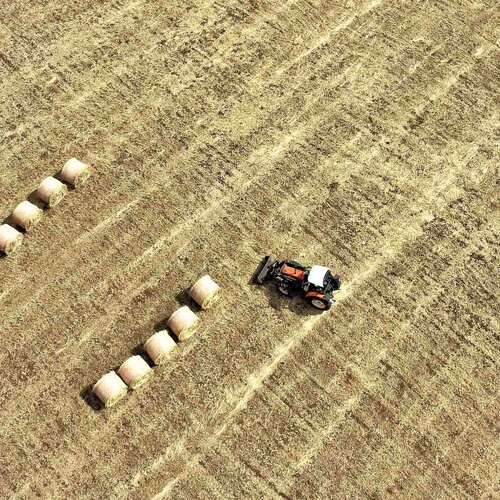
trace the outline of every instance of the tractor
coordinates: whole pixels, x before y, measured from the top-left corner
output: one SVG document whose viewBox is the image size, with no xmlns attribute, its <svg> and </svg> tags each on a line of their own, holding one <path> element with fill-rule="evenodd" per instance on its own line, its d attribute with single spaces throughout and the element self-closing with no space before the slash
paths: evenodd
<svg viewBox="0 0 500 500">
<path fill-rule="evenodd" d="M 278 292 L 286 296 L 290 296 L 300 295 L 313 307 L 320 310 L 327 310 L 331 308 L 333 301 L 333 293 L 340 289 L 341 284 L 340 277 L 336 274 L 332 274 L 330 270 L 326 267 L 315 265 L 311 267 L 306 267 L 294 261 L 276 261 L 270 256 L 266 256 L 260 266 L 255 276 L 256 283 L 261 285 L 273 281 L 277 283 Z"/>
</svg>

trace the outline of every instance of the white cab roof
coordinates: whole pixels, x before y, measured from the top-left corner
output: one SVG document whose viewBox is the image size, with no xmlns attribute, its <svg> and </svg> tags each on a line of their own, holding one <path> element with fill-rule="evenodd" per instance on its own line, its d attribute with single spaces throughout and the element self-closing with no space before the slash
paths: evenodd
<svg viewBox="0 0 500 500">
<path fill-rule="evenodd" d="M 310 270 L 308 277 L 308 282 L 309 282 L 317 286 L 324 286 L 324 279 L 326 274 L 329 270 L 329 268 L 317 265 L 313 265 Z"/>
</svg>

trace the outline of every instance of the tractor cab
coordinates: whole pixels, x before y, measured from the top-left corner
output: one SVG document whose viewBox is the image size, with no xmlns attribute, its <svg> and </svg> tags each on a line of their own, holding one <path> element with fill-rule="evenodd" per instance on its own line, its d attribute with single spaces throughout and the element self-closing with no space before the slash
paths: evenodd
<svg viewBox="0 0 500 500">
<path fill-rule="evenodd" d="M 331 274 L 329 269 L 326 267 L 317 265 L 313 265 L 307 274 L 306 278 L 306 282 L 314 286 L 322 288 L 324 286 L 327 274 Z"/>
</svg>

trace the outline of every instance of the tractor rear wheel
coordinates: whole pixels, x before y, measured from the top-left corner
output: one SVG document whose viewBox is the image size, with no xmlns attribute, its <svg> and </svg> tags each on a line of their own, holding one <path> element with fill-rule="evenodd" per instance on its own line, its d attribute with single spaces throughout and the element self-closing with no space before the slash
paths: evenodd
<svg viewBox="0 0 500 500">
<path fill-rule="evenodd" d="M 310 305 L 315 308 L 321 310 L 328 310 L 331 308 L 332 304 L 332 300 L 325 297 L 321 297 L 313 296 L 311 297 L 307 297 L 306 299 L 309 304 Z"/>
</svg>

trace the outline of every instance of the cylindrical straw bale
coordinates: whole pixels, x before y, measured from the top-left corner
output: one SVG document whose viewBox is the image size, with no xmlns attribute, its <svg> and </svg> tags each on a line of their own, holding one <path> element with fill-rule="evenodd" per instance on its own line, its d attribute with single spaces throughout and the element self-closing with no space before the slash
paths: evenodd
<svg viewBox="0 0 500 500">
<path fill-rule="evenodd" d="M 52 207 L 58 204 L 66 195 L 68 190 L 66 185 L 61 182 L 53 177 L 49 176 L 43 180 L 38 188 L 37 193 L 38 197 L 47 204 Z"/>
<path fill-rule="evenodd" d="M 35 227 L 42 218 L 43 212 L 39 207 L 28 201 L 22 201 L 14 210 L 12 216 L 12 221 L 17 225 L 23 228 L 28 231 Z"/>
<path fill-rule="evenodd" d="M 89 166 L 75 158 L 71 158 L 71 159 L 67 161 L 61 171 L 61 178 L 65 181 L 72 184 L 77 188 L 85 184 L 91 175 L 91 171 Z"/>
<path fill-rule="evenodd" d="M 208 309 L 218 300 L 219 296 L 220 288 L 218 284 L 214 282 L 209 275 L 205 275 L 198 280 L 192 287 L 189 292 L 189 295 L 200 305 L 202 309 Z"/>
<path fill-rule="evenodd" d="M 192 336 L 199 325 L 199 319 L 194 312 L 190 310 L 188 306 L 183 306 L 178 309 L 172 314 L 167 323 L 168 326 L 180 340 L 185 340 Z"/>
<path fill-rule="evenodd" d="M 146 361 L 138 354 L 127 359 L 119 368 L 118 373 L 125 383 L 132 389 L 136 389 L 146 383 L 153 373 L 153 371 Z"/>
<path fill-rule="evenodd" d="M 8 224 L 4 224 L 0 226 L 0 251 L 8 255 L 12 253 L 20 246 L 22 242 L 23 236 L 20 232 L 13 227 Z"/>
<path fill-rule="evenodd" d="M 166 361 L 172 350 L 176 347 L 176 343 L 166 330 L 163 330 L 156 333 L 149 338 L 144 345 L 144 349 L 156 365 L 160 365 Z"/>
<path fill-rule="evenodd" d="M 127 392 L 127 387 L 121 378 L 117 375 L 115 371 L 111 371 L 106 374 L 94 385 L 92 390 L 107 408 L 108 407 L 112 406 L 125 396 Z"/>
</svg>

